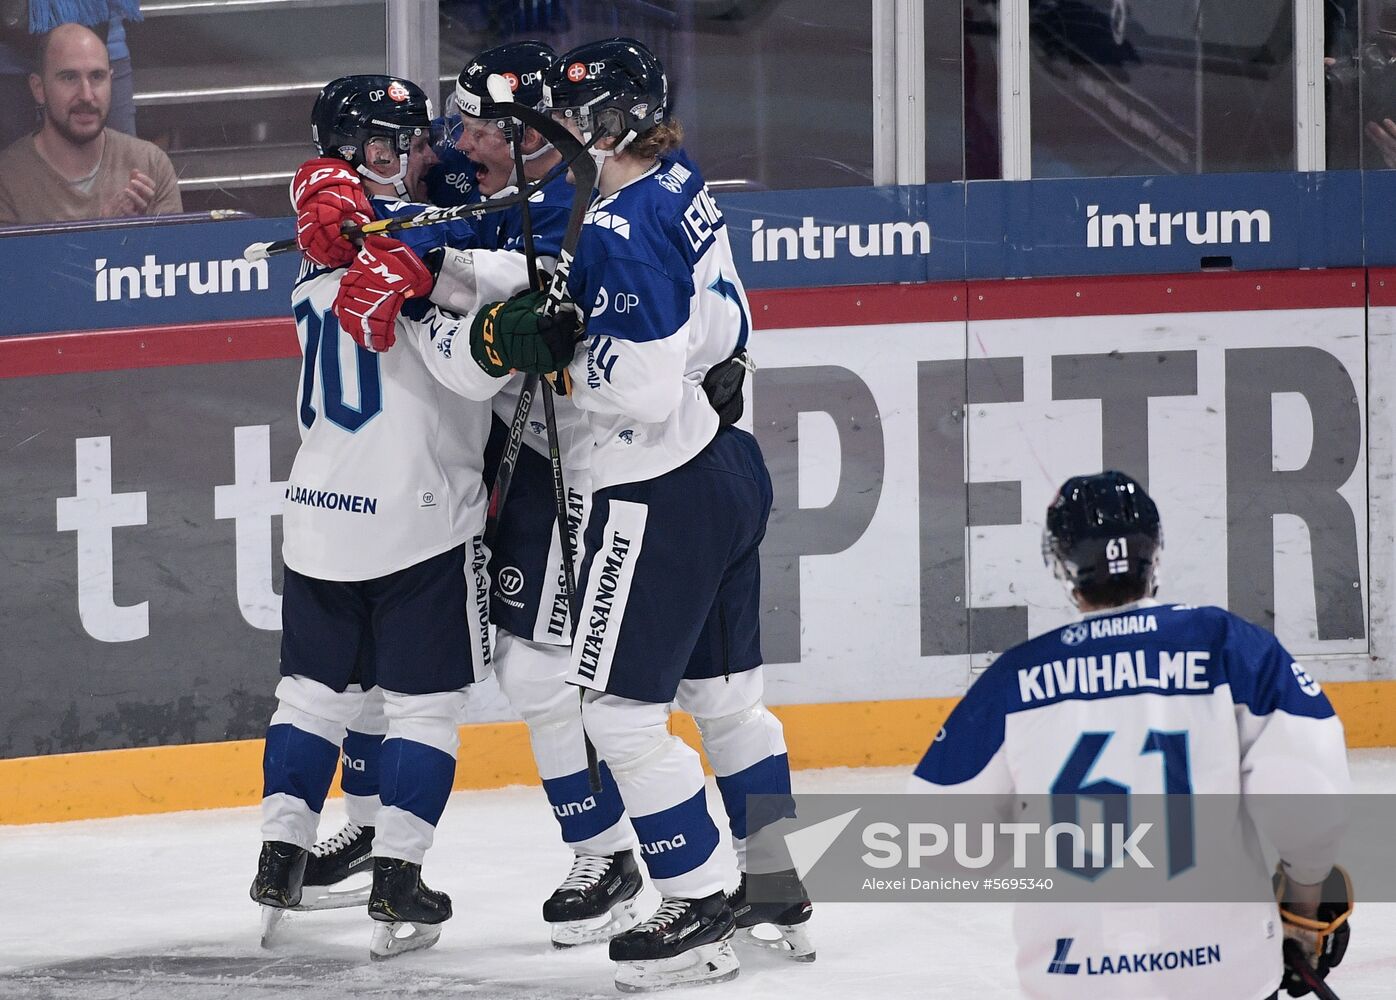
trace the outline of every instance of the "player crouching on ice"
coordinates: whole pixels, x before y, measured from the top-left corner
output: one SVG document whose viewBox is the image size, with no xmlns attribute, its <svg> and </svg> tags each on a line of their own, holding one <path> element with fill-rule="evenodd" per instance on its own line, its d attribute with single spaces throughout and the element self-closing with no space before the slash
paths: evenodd
<svg viewBox="0 0 1396 1000">
<path fill-rule="evenodd" d="M 911 791 L 983 796 L 1047 795 L 1100 793 L 1241 797 L 1283 859 L 1276 887 L 1280 910 L 1270 901 L 1261 848 L 1251 828 L 1241 847 L 1257 881 L 1252 902 L 1036 903 L 1016 907 L 1019 977 L 1025 995 L 1042 1000 L 1078 1000 L 1089 997 L 1260 1000 L 1276 997 L 1279 984 L 1300 996 L 1340 961 L 1347 946 L 1351 890 L 1333 858 L 1343 823 L 1338 805 L 1303 824 L 1265 823 L 1266 797 L 1347 793 L 1349 782 L 1343 728 L 1326 697 L 1272 634 L 1220 608 L 1161 604 L 1154 599 L 1162 530 L 1156 506 L 1140 485 L 1124 473 L 1111 471 L 1068 479 L 1047 510 L 1042 553 L 1091 627 L 1074 624 L 1045 633 L 1005 652 L 972 684 L 915 770 Z M 1025 681 L 1035 666 L 1062 660 L 1065 648 L 1078 663 L 1128 652 L 1131 662 L 1157 663 L 1161 654 L 1187 653 L 1206 673 L 1189 672 L 1185 683 L 1139 685 L 1125 672 L 1115 683 L 1043 687 Z M 1083 971 L 1130 953 L 1196 952 L 1204 941 L 1217 958 L 1205 963 L 1155 963 L 1126 975 L 1086 975 Z M 1286 951 L 1299 951 L 1286 968 Z"/>
</svg>

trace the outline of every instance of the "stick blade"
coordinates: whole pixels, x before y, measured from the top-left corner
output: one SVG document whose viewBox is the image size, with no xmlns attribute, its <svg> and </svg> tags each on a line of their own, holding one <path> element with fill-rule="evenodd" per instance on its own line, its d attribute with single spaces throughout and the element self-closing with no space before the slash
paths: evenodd
<svg viewBox="0 0 1396 1000">
<path fill-rule="evenodd" d="M 500 103 L 508 103 L 514 100 L 512 88 L 506 78 L 500 74 L 491 74 L 487 79 L 486 84 L 489 95 L 492 101 Z"/>
</svg>

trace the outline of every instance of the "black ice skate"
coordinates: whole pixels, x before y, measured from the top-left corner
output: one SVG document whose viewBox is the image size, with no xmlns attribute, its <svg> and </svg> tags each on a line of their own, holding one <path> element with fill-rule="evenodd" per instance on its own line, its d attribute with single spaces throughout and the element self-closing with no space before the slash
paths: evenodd
<svg viewBox="0 0 1396 1000">
<path fill-rule="evenodd" d="M 302 885 L 308 851 L 295 845 L 279 841 L 265 841 L 262 846 L 258 862 L 258 870 L 250 889 L 250 897 L 261 906 L 261 945 L 269 948 L 276 927 L 285 910 L 299 904 L 302 897 Z"/>
<path fill-rule="evenodd" d="M 315 845 L 305 867 L 302 898 L 297 910 L 315 910 L 365 905 L 371 892 L 373 866 L 372 847 L 374 826 L 360 827 L 349 820 L 337 833 Z"/>
<path fill-rule="evenodd" d="M 730 940 L 734 934 L 735 922 L 724 895 L 720 892 L 701 899 L 666 898 L 652 916 L 634 928 L 611 939 L 609 957 L 618 964 L 615 980 L 616 987 L 623 992 L 647 992 L 683 985 L 725 982 L 736 977 L 741 969 Z"/>
<path fill-rule="evenodd" d="M 727 898 L 739 930 L 738 939 L 748 943 L 778 951 L 795 961 L 814 962 L 816 954 L 806 926 L 812 914 L 812 905 L 796 871 L 792 869 L 783 872 L 750 875 L 742 872 L 740 884 Z"/>
<path fill-rule="evenodd" d="M 427 888 L 421 881 L 421 866 L 415 863 L 389 858 L 375 858 L 371 896 L 368 903 L 368 913 L 376 922 L 370 947 L 371 957 L 374 961 L 390 958 L 409 951 L 430 947 L 440 938 L 442 924 L 452 916 L 451 900 L 447 894 Z"/>
<path fill-rule="evenodd" d="M 609 940 L 633 926 L 639 919 L 636 909 L 637 897 L 644 884 L 632 850 L 610 855 L 577 855 L 567 876 L 543 906 L 543 919 L 551 925 L 552 942 L 557 949 Z"/>
</svg>

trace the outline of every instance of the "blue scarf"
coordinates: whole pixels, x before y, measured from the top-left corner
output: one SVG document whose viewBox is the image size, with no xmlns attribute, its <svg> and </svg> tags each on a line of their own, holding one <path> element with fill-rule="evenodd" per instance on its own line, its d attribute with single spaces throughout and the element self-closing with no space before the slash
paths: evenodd
<svg viewBox="0 0 1396 1000">
<path fill-rule="evenodd" d="M 29 0 L 29 32 L 34 35 L 43 34 L 62 24 L 76 22 L 90 27 L 105 24 L 115 16 L 131 21 L 141 21 L 142 17 L 138 0 Z"/>
</svg>

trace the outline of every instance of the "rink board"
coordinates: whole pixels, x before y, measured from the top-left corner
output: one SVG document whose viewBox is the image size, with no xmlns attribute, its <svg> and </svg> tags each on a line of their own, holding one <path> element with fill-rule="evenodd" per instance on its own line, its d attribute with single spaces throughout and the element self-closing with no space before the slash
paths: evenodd
<svg viewBox="0 0 1396 1000">
<path fill-rule="evenodd" d="M 1065 595 L 1038 557 L 1042 512 L 1061 478 L 1110 465 L 1144 479 L 1165 514 L 1165 594 L 1226 605 L 1272 628 L 1321 680 L 1375 683 L 1390 679 L 1391 421 L 1385 383 L 1368 388 L 1367 372 L 1390 372 L 1396 293 L 1385 272 L 1367 271 L 1344 270 L 1073 278 L 753 292 L 756 359 L 745 424 L 757 434 L 773 474 L 776 502 L 763 555 L 763 633 L 770 700 L 781 708 L 796 766 L 902 763 L 914 759 L 956 697 L 998 650 L 1070 618 Z M 235 804 L 256 799 L 260 734 L 270 713 L 279 635 L 279 497 L 298 440 L 292 410 L 298 365 L 290 323 L 273 321 L 0 339 L 0 401 L 11 421 L 0 436 L 0 514 L 8 525 L 0 597 L 9 629 L 1 659 L 9 697 L 0 711 L 0 823 Z M 534 780 L 525 738 L 492 684 L 473 698 L 459 780 L 467 788 Z M 1386 684 L 1355 683 L 1334 688 L 1354 746 L 1392 742 L 1385 720 L 1396 701 Z"/>
</svg>

